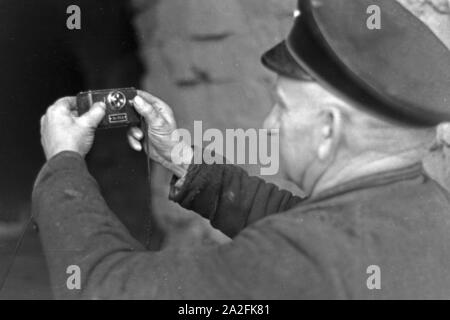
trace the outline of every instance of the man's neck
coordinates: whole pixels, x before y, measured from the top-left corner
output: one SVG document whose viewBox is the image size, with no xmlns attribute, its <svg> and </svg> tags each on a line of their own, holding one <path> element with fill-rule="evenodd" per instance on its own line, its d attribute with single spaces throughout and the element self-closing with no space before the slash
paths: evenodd
<svg viewBox="0 0 450 320">
<path fill-rule="evenodd" d="M 419 162 L 422 160 L 422 153 L 416 150 L 413 150 L 393 155 L 379 154 L 373 153 L 347 159 L 344 159 L 330 166 L 326 171 L 317 181 L 313 186 L 310 193 L 312 197 L 327 189 L 329 189 L 355 179 L 383 172 L 404 168 Z"/>
</svg>

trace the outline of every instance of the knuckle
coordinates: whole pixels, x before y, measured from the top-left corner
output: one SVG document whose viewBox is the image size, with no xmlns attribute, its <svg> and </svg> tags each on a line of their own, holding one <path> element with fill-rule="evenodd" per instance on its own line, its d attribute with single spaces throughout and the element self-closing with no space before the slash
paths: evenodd
<svg viewBox="0 0 450 320">
<path fill-rule="evenodd" d="M 55 102 L 53 105 L 54 108 L 58 110 L 58 109 L 62 109 L 70 107 L 73 102 L 74 102 L 74 98 L 72 97 L 62 97 L 55 101 Z"/>
<path fill-rule="evenodd" d="M 47 115 L 52 112 L 55 106 L 54 104 L 52 105 L 51 105 L 47 108 L 46 112 L 46 116 Z"/>
<path fill-rule="evenodd" d="M 63 101 L 67 98 L 63 97 L 58 99 L 53 103 L 55 104 L 59 104 L 63 102 Z"/>
<path fill-rule="evenodd" d="M 52 105 L 48 108 L 47 113 L 47 115 L 51 115 L 57 113 L 61 108 L 61 104 L 58 104 L 56 103 Z"/>
<path fill-rule="evenodd" d="M 67 99 L 66 97 L 62 98 L 61 98 L 55 101 L 55 103 L 53 105 L 56 107 L 58 107 L 66 105 L 68 100 Z"/>
</svg>

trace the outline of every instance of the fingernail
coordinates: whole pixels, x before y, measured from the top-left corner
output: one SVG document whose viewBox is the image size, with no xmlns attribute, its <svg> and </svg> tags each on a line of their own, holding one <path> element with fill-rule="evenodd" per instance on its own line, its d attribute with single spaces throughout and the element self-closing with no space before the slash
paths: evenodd
<svg viewBox="0 0 450 320">
<path fill-rule="evenodd" d="M 136 96 L 134 99 L 134 102 L 139 106 L 143 106 L 144 102 L 144 101 L 140 96 Z"/>
</svg>

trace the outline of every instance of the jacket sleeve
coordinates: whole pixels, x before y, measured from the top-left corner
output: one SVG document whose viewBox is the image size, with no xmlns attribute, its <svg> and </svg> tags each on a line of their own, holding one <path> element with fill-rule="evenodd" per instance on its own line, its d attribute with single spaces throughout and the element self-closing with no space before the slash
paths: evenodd
<svg viewBox="0 0 450 320">
<path fill-rule="evenodd" d="M 257 177 L 250 177 L 245 170 L 237 166 L 218 164 L 193 164 L 189 167 L 187 175 L 179 181 L 172 179 L 171 190 L 169 198 L 189 210 L 195 211 L 211 222 L 212 226 L 218 229 L 231 238 L 235 236 L 244 228 L 267 216 L 280 212 L 286 211 L 302 201 L 301 198 L 287 191 L 281 190 L 275 185 L 267 182 Z"/>
<path fill-rule="evenodd" d="M 306 238 L 306 245 L 313 243 L 309 240 L 316 232 L 300 232 L 298 226 L 278 220 L 265 219 L 241 232 L 234 240 L 221 246 L 213 245 L 201 247 L 169 247 L 159 252 L 150 252 L 134 239 L 107 206 L 102 197 L 95 181 L 88 172 L 83 159 L 77 153 L 63 152 L 51 159 L 40 172 L 33 191 L 33 213 L 39 227 L 42 244 L 47 260 L 54 294 L 57 299 L 76 299 L 80 298 L 101 299 L 229 299 L 309 297 L 308 290 L 316 289 L 323 276 L 317 273 L 316 262 L 310 260 L 307 253 L 312 249 L 289 245 L 292 241 L 281 235 L 287 232 Z M 280 262 L 280 267 L 274 268 L 274 260 Z"/>
</svg>

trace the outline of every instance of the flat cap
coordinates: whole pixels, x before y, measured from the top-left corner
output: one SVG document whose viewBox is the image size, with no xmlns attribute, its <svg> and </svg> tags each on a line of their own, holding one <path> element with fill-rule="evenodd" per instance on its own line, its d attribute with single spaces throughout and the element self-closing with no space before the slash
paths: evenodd
<svg viewBox="0 0 450 320">
<path fill-rule="evenodd" d="M 268 68 L 284 76 L 306 81 L 316 80 L 328 89 L 366 110 L 393 120 L 423 126 L 433 126 L 450 120 L 450 52 L 428 27 L 396 1 L 392 0 L 299 0 L 299 14 L 287 39 L 263 55 L 262 62 Z"/>
</svg>

